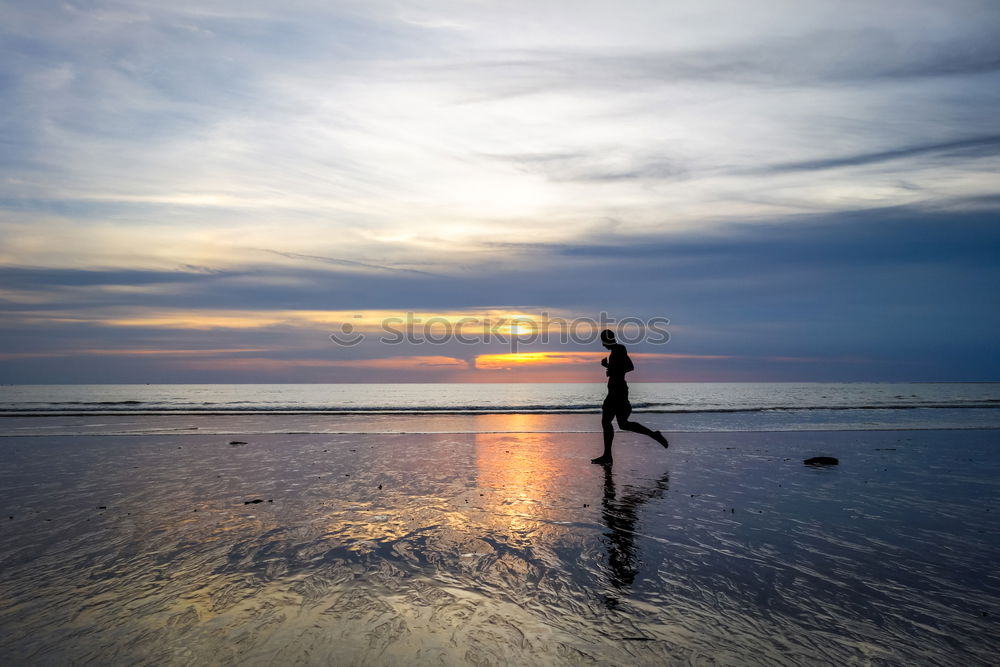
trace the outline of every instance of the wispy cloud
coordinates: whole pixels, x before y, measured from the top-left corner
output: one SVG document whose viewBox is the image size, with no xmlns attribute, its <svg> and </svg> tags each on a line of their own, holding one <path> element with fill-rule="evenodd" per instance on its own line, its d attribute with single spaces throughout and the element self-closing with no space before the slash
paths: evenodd
<svg viewBox="0 0 1000 667">
<path fill-rule="evenodd" d="M 1000 155 L 1000 135 L 985 136 L 944 142 L 926 143 L 893 149 L 846 156 L 765 166 L 753 171 L 761 172 L 814 171 L 845 167 L 868 165 L 916 157 L 939 156 L 944 159 L 961 160 L 980 157 L 992 157 Z"/>
<path fill-rule="evenodd" d="M 356 268 L 372 269 L 380 271 L 409 273 L 423 275 L 432 275 L 430 273 L 413 269 L 393 267 L 339 258 L 279 251 L 279 250 L 258 249 L 262 252 L 266 252 L 293 259 L 300 259 L 321 262 L 339 266 Z"/>
</svg>

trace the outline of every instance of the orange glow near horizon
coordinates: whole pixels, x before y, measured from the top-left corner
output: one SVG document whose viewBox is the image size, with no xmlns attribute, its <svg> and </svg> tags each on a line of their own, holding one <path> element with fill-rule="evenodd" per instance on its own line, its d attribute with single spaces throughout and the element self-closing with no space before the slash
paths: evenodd
<svg viewBox="0 0 1000 667">
<path fill-rule="evenodd" d="M 400 371 L 400 381 L 483 382 L 601 382 L 604 375 L 598 364 L 607 353 L 595 351 L 558 352 L 554 351 L 484 354 L 468 359 L 444 355 L 407 355 L 360 359 L 300 358 L 281 358 L 274 355 L 291 350 L 249 348 L 190 349 L 124 349 L 120 350 L 92 348 L 35 353 L 0 353 L 0 359 L 15 359 L 39 357 L 110 356 L 157 358 L 169 359 L 171 364 L 193 369 L 253 373 L 259 372 L 276 375 L 297 369 L 351 369 L 387 372 Z M 664 353 L 636 353 L 631 355 L 636 361 L 653 362 L 642 366 L 656 372 L 658 362 L 680 359 L 730 359 L 725 355 L 695 355 Z M 329 381 L 342 381 L 346 380 L 333 374 Z"/>
<path fill-rule="evenodd" d="M 559 366 L 589 364 L 600 363 L 600 360 L 606 356 L 607 352 L 528 352 L 524 353 L 513 353 L 478 355 L 475 361 L 475 368 L 485 370 L 506 370 L 521 367 Z M 728 359 L 733 357 L 726 355 L 698 355 L 667 353 L 635 353 L 630 355 L 634 359 L 651 360 L 684 359 Z"/>
<path fill-rule="evenodd" d="M 552 352 L 528 352 L 526 353 L 511 353 L 478 355 L 475 360 L 475 368 L 482 370 L 503 370 L 528 366 L 559 366 L 598 363 L 606 354 L 598 352 L 572 352 L 568 353 Z"/>
<path fill-rule="evenodd" d="M 536 314 L 513 309 L 497 308 L 440 311 L 340 310 L 240 310 L 153 309 L 132 307 L 88 310 L 49 310 L 42 316 L 36 311 L 12 311 L 8 314 L 17 321 L 26 324 L 43 324 L 48 322 L 97 324 L 116 327 L 149 327 L 187 330 L 248 329 L 278 326 L 313 326 L 336 327 L 344 323 L 350 323 L 354 331 L 369 333 L 414 331 L 439 336 L 450 333 L 473 337 L 485 335 L 527 335 L 539 332 L 545 322 Z M 551 316 L 573 317 L 569 314 L 552 312 Z"/>
<path fill-rule="evenodd" d="M 468 365 L 465 361 L 451 357 L 434 355 L 436 356 L 412 356 L 354 360 L 304 359 L 244 358 L 193 360 L 187 365 L 203 369 L 234 370 L 252 370 L 256 369 L 273 370 L 302 367 L 357 368 L 400 370 L 466 369 Z"/>
</svg>

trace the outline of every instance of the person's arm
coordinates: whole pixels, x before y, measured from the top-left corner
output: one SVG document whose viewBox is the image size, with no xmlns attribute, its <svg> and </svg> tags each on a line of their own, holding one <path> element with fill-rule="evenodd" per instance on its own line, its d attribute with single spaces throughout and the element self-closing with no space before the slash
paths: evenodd
<svg viewBox="0 0 1000 667">
<path fill-rule="evenodd" d="M 623 345 L 622 350 L 622 358 L 623 372 L 626 373 L 630 372 L 634 370 L 634 366 L 626 350 Z"/>
</svg>

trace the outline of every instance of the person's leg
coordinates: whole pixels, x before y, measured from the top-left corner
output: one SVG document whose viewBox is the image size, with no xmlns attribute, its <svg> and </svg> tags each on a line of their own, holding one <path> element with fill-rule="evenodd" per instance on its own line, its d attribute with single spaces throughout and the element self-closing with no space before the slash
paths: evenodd
<svg viewBox="0 0 1000 667">
<path fill-rule="evenodd" d="M 602 407 L 602 426 L 604 445 L 604 451 L 601 457 L 592 459 L 592 463 L 600 464 L 609 463 L 613 461 L 611 452 L 614 434 L 614 429 L 612 424 L 615 414 L 612 398 L 609 396 L 605 401 Z"/>
<path fill-rule="evenodd" d="M 622 408 L 617 415 L 618 426 L 623 430 L 639 433 L 647 436 L 657 441 L 666 449 L 669 445 L 667 440 L 660 431 L 654 431 L 637 422 L 629 420 L 632 409 L 630 403 L 627 406 Z"/>
</svg>

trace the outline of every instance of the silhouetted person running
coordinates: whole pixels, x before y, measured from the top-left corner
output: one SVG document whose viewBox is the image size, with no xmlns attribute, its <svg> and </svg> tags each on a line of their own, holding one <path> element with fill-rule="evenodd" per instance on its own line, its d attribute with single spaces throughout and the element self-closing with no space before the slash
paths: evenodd
<svg viewBox="0 0 1000 667">
<path fill-rule="evenodd" d="M 665 448 L 669 446 L 667 439 L 658 431 L 653 431 L 642 425 L 629 419 L 632 409 L 628 395 L 628 386 L 624 375 L 635 369 L 628 355 L 625 347 L 617 342 L 613 331 L 605 330 L 600 333 L 601 342 L 610 352 L 607 358 L 601 360 L 601 364 L 605 367 L 608 378 L 608 393 L 602 407 L 602 424 L 604 443 L 604 455 L 591 460 L 596 464 L 609 464 L 613 462 L 612 453 L 612 446 L 614 435 L 612 420 L 616 419 L 620 429 L 635 432 L 649 436 L 658 442 Z"/>
</svg>

